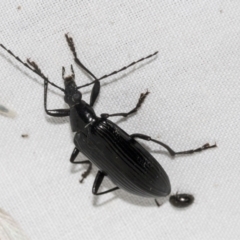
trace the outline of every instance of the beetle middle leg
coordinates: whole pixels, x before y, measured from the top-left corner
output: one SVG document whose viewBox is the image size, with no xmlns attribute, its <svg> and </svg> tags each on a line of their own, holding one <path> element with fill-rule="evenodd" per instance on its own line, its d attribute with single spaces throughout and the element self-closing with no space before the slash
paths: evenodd
<svg viewBox="0 0 240 240">
<path fill-rule="evenodd" d="M 146 97 L 150 92 L 148 92 L 148 89 L 145 93 L 141 93 L 140 96 L 140 97 L 137 104 L 135 108 L 134 108 L 130 111 L 126 113 L 121 113 L 109 114 L 105 113 L 101 114 L 101 118 L 106 118 L 116 116 L 120 116 L 127 117 L 129 115 L 138 111 L 144 101 Z"/>
<path fill-rule="evenodd" d="M 82 175 L 82 180 L 81 178 L 80 183 L 82 183 L 85 178 L 90 174 L 92 168 L 92 164 L 89 160 L 79 161 L 74 161 L 79 153 L 80 151 L 75 147 L 72 153 L 70 160 L 71 163 L 76 164 L 89 164 L 88 168 Z"/>
<path fill-rule="evenodd" d="M 100 195 L 108 193 L 119 189 L 119 187 L 116 187 L 103 192 L 98 193 L 100 192 L 98 192 L 99 188 L 100 187 L 103 180 L 106 175 L 103 172 L 99 171 L 98 172 L 93 185 L 92 192 L 95 195 Z"/>
<path fill-rule="evenodd" d="M 142 134 L 133 134 L 129 136 L 132 138 L 139 138 L 145 140 L 154 142 L 162 146 L 167 149 L 171 156 L 173 156 L 183 154 L 192 154 L 196 152 L 200 152 L 207 149 L 217 147 L 217 145 L 216 144 L 212 145 L 208 144 L 210 143 L 205 144 L 201 147 L 195 149 L 183 151 L 176 152 L 167 145 L 161 142 L 151 138 L 152 137 Z"/>
</svg>

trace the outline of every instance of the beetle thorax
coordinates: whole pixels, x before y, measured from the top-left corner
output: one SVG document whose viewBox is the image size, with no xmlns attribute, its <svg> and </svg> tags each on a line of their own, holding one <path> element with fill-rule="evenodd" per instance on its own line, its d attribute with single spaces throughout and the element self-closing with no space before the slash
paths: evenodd
<svg viewBox="0 0 240 240">
<path fill-rule="evenodd" d="M 83 101 L 80 102 L 82 103 L 72 106 L 70 109 L 70 117 L 71 127 L 73 132 L 84 131 L 86 130 L 87 125 L 94 123 L 98 118 L 97 117 L 92 107 L 85 102 Z"/>
</svg>

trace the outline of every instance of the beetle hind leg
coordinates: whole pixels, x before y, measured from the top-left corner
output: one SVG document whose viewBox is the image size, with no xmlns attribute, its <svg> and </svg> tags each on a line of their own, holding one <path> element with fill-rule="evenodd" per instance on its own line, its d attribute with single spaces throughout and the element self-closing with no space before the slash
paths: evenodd
<svg viewBox="0 0 240 240">
<path fill-rule="evenodd" d="M 98 192 L 99 188 L 100 187 L 103 180 L 106 175 L 103 172 L 99 171 L 98 172 L 93 185 L 92 192 L 95 195 L 101 195 L 114 191 L 119 189 L 119 187 L 116 187 L 103 192 L 98 193 L 100 192 Z"/>
<path fill-rule="evenodd" d="M 82 179 L 78 181 L 81 183 L 83 183 L 83 181 L 90 173 L 92 168 L 92 164 L 89 160 L 79 161 L 74 161 L 78 155 L 80 151 L 75 147 L 73 151 L 71 156 L 70 161 L 73 164 L 89 164 L 88 168 L 87 169 L 82 175 Z"/>
<path fill-rule="evenodd" d="M 161 142 L 151 138 L 152 137 L 142 134 L 133 134 L 132 133 L 131 138 L 139 138 L 145 140 L 154 142 L 162 146 L 167 149 L 171 156 L 173 156 L 183 154 L 192 154 L 196 152 L 200 152 L 206 150 L 210 148 L 214 148 L 218 146 L 216 144 L 212 145 L 208 144 L 210 143 L 205 144 L 201 147 L 195 149 L 183 151 L 176 152 L 167 145 Z"/>
</svg>

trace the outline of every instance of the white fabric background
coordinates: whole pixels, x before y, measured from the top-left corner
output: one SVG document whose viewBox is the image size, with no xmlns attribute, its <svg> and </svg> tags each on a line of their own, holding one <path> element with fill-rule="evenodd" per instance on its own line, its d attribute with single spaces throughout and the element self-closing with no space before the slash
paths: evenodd
<svg viewBox="0 0 240 240">
<path fill-rule="evenodd" d="M 195 194 L 196 201 L 189 209 L 179 210 L 172 207 L 165 198 L 161 207 L 157 208 L 153 200 L 135 196 L 121 190 L 104 196 L 94 197 L 90 191 L 97 171 L 96 167 L 82 185 L 77 183 L 87 166 L 74 166 L 68 161 L 74 147 L 68 118 L 58 119 L 46 116 L 43 106 L 43 87 L 41 79 L 26 69 L 0 48 L 0 99 L 18 113 L 17 118 L 12 119 L 0 116 L 1 131 L 0 138 L 0 207 L 9 212 L 19 223 L 32 240 L 121 239 L 240 239 L 240 209 L 239 205 L 240 189 L 240 56 L 240 2 L 232 0 L 199 0 L 91 1 L 11 1 L 0 2 L 0 41 L 24 60 L 29 57 L 37 62 L 45 74 L 54 82 L 62 86 L 61 67 L 65 66 L 68 74 L 73 60 L 63 35 L 68 32 L 74 39 L 79 57 L 93 73 L 99 77 L 158 50 L 158 58 L 140 64 L 123 73 L 103 81 L 100 96 L 95 107 L 97 115 L 106 112 L 112 113 L 127 111 L 134 107 L 141 93 L 148 89 L 151 93 L 138 113 L 125 120 L 118 118 L 112 119 L 128 132 L 147 134 L 170 145 L 174 150 L 183 150 L 199 147 L 208 142 L 212 144 L 217 143 L 219 148 L 196 154 L 172 158 L 159 146 L 153 143 L 143 143 L 159 161 L 169 175 L 173 194 L 177 191 Z M 51 87 L 49 95 L 49 108 L 66 108 L 60 91 Z M 74 64 L 78 86 L 91 80 Z M 85 88 L 83 98 L 88 101 L 91 88 Z M 104 181 L 104 188 L 112 187 L 111 181 Z M 21 134 L 29 134 L 29 139 L 21 139 Z M 82 155 L 79 159 L 86 159 Z"/>
</svg>

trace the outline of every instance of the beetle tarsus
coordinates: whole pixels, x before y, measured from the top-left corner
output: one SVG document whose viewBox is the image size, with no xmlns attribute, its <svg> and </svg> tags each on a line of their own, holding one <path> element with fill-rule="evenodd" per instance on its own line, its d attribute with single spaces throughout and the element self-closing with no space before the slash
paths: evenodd
<svg viewBox="0 0 240 240">
<path fill-rule="evenodd" d="M 92 164 L 89 160 L 89 165 L 87 170 L 82 174 L 82 179 L 78 182 L 83 183 L 83 181 L 90 173 L 92 168 Z"/>
<path fill-rule="evenodd" d="M 208 142 L 206 145 L 205 143 L 202 147 L 191 150 L 184 151 L 180 152 L 174 152 L 174 155 L 181 154 L 192 154 L 196 152 L 200 152 L 208 149 L 217 147 L 217 146 L 216 144 L 212 145 L 211 146 Z"/>
<path fill-rule="evenodd" d="M 82 183 L 85 178 L 90 174 L 92 168 L 92 164 L 89 160 L 79 161 L 74 162 L 76 161 L 74 161 L 77 157 L 79 153 L 80 152 L 78 148 L 75 147 L 70 158 L 70 162 L 73 164 L 89 164 L 88 168 L 82 175 L 82 179 L 78 182 Z"/>
</svg>

